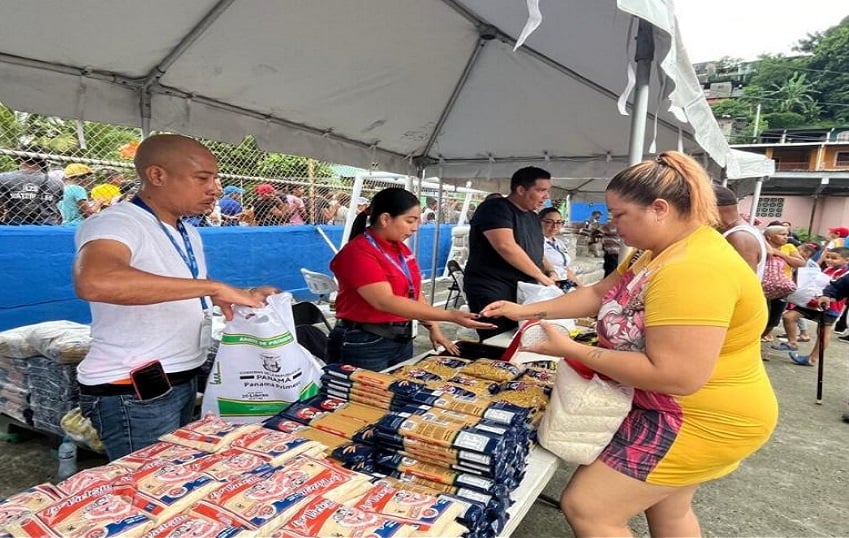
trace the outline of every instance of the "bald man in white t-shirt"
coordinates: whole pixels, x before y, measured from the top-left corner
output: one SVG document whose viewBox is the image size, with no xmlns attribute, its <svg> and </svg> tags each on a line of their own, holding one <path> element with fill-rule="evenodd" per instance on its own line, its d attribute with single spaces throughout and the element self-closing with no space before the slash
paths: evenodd
<svg viewBox="0 0 849 538">
<path fill-rule="evenodd" d="M 209 278 L 200 235 L 194 227 L 181 221 L 184 215 L 207 214 L 222 193 L 216 160 L 206 147 L 191 138 L 177 135 L 155 135 L 140 143 L 135 158 L 135 165 L 142 188 L 131 201 L 118 203 L 83 222 L 76 234 L 77 255 L 74 266 L 74 286 L 79 297 L 90 302 L 92 317 L 92 344 L 88 354 L 78 367 L 81 409 L 97 429 L 110 461 L 156 442 L 159 437 L 192 420 L 197 387 L 196 373 L 204 362 L 211 339 L 211 308 L 218 305 L 230 320 L 233 305 L 260 307 L 267 296 L 279 290 L 267 286 L 245 290 Z M 160 363 L 166 375 L 158 377 L 154 369 L 144 380 L 130 372 L 153 362 Z"/>
</svg>

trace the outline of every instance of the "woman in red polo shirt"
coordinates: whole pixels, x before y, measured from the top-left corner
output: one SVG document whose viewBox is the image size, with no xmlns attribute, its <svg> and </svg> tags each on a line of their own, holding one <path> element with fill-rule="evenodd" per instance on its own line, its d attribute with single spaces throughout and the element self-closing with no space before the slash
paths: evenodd
<svg viewBox="0 0 849 538">
<path fill-rule="evenodd" d="M 444 310 L 429 305 L 421 293 L 421 276 L 418 264 L 410 250 L 403 242 L 416 232 L 420 223 L 421 207 L 415 195 L 401 188 L 386 188 L 375 195 L 369 208 L 358 216 L 353 225 L 350 240 L 332 260 L 330 266 L 339 283 L 336 305 L 337 324 L 330 333 L 327 351 L 327 362 L 349 364 L 377 371 L 413 358 L 412 319 L 422 320 L 422 325 L 429 330 L 434 349 L 441 345 L 449 352 L 457 354 L 457 347 L 442 334 L 438 324 L 427 321 L 450 321 L 472 329 L 495 328 L 490 324 L 476 321 L 476 314 Z"/>
</svg>

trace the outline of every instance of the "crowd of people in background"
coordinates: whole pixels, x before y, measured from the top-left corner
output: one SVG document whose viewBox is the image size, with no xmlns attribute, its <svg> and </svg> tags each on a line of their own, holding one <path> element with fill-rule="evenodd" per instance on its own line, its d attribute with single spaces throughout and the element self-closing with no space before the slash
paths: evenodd
<svg viewBox="0 0 849 538">
<path fill-rule="evenodd" d="M 137 189 L 137 182 L 131 179 L 125 179 L 124 173 L 114 168 L 106 167 L 95 169 L 83 163 L 70 163 L 63 169 L 50 170 L 46 160 L 33 153 L 18 158 L 19 169 L 0 174 L 0 223 L 14 225 L 34 224 L 39 225 L 77 225 L 86 218 L 109 206 L 131 197 Z"/>
<path fill-rule="evenodd" d="M 56 225 L 77 226 L 87 218 L 116 203 L 130 200 L 139 188 L 138 179 L 121 170 L 111 167 L 95 167 L 74 161 L 61 169 L 52 169 L 47 161 L 37 151 L 31 151 L 18 159 L 20 169 L 0 174 L 0 224 L 15 225 Z M 184 216 L 184 220 L 196 226 L 251 226 L 308 225 L 344 225 L 351 207 L 355 217 L 369 206 L 370 198 L 363 196 L 352 199 L 349 193 L 341 191 L 331 193 L 295 183 L 266 182 L 252 185 L 221 185 L 221 195 L 213 210 L 203 215 Z M 421 224 L 457 224 L 463 205 L 462 201 L 445 200 L 440 208 L 436 198 L 427 196 Z M 466 221 L 474 212 L 475 204 L 469 204 Z"/>
</svg>

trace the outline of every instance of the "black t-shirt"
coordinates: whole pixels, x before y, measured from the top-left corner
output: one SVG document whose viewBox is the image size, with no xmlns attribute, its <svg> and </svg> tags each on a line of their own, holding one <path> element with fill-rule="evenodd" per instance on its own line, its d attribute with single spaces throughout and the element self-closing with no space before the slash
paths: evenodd
<svg viewBox="0 0 849 538">
<path fill-rule="evenodd" d="M 59 224 L 60 220 L 57 205 L 63 196 L 64 184 L 60 179 L 51 178 L 44 172 L 14 171 L 0 174 L 0 208 L 5 209 L 5 216 L 3 222 L 10 224 Z"/>
<path fill-rule="evenodd" d="M 465 268 L 464 286 L 471 311 L 476 311 L 495 300 L 503 299 L 516 301 L 516 288 L 519 281 L 529 282 L 536 280 L 512 266 L 497 252 L 484 235 L 485 231 L 507 228 L 512 229 L 515 241 L 539 268 L 543 269 L 544 238 L 536 211 L 523 211 L 505 197 L 491 199 L 482 203 L 475 212 L 470 224 L 469 241 L 469 260 Z"/>
<path fill-rule="evenodd" d="M 258 225 L 262 226 L 283 224 L 283 219 L 273 214 L 272 209 L 280 206 L 279 200 L 275 198 L 265 198 L 259 197 L 254 203 L 254 212 L 256 221 Z"/>
</svg>

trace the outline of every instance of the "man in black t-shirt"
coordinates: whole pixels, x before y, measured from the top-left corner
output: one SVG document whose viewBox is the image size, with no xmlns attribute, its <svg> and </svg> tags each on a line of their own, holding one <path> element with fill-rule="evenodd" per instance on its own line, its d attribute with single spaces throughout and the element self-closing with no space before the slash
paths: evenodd
<svg viewBox="0 0 849 538">
<path fill-rule="evenodd" d="M 48 172 L 46 160 L 39 154 L 41 150 L 37 148 L 28 148 L 29 153 L 18 158 L 20 170 L 0 174 L 0 224 L 47 224 L 54 225 L 62 223 L 57 205 L 62 198 L 64 186 L 61 176 L 53 177 Z"/>
<path fill-rule="evenodd" d="M 543 254 L 544 239 L 536 212 L 548 198 L 551 185 L 550 173 L 540 168 L 526 167 L 515 172 L 511 179 L 511 191 L 508 196 L 489 199 L 481 203 L 470 222 L 469 243 L 469 260 L 464 270 L 464 288 L 471 312 L 478 312 L 493 301 L 500 300 L 517 301 L 517 282 L 538 282 L 544 285 L 554 284 L 554 280 L 546 274 Z M 477 330 L 481 340 L 516 327 L 518 323 L 507 318 L 498 318 L 489 320 L 499 326 L 493 330 Z"/>
</svg>

